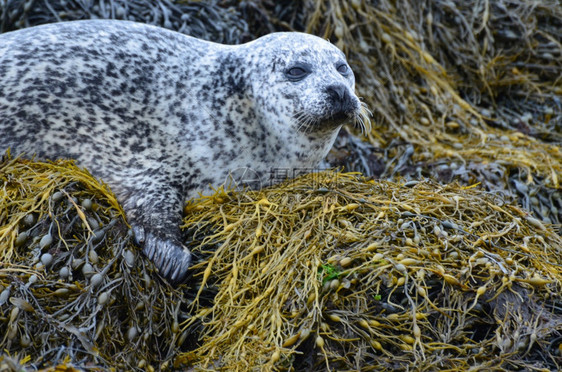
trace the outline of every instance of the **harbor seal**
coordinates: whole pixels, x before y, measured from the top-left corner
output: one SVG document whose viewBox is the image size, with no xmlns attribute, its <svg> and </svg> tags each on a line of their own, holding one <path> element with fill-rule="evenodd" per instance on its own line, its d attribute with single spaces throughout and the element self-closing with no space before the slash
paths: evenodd
<svg viewBox="0 0 562 372">
<path fill-rule="evenodd" d="M 232 169 L 249 168 L 262 177 L 277 169 L 315 168 L 329 150 L 342 124 L 349 121 L 364 122 L 365 108 L 354 92 L 354 76 L 342 52 L 327 41 L 311 35 L 290 32 L 269 34 L 249 43 L 234 46 L 216 44 L 157 27 L 126 21 L 96 20 L 48 24 L 0 35 L 0 150 L 11 148 L 11 153 L 33 155 L 46 159 L 71 158 L 108 184 L 122 205 L 137 241 L 165 278 L 174 283 L 183 282 L 191 259 L 190 251 L 180 242 L 181 207 L 186 200 L 223 183 Z"/>
</svg>

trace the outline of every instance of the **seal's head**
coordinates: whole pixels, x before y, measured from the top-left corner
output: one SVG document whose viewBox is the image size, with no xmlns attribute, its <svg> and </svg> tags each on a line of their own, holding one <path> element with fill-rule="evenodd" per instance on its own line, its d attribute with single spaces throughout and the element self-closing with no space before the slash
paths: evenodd
<svg viewBox="0 0 562 372">
<path fill-rule="evenodd" d="M 273 126 L 274 131 L 289 125 L 291 130 L 313 135 L 332 133 L 347 122 L 356 122 L 363 130 L 369 123 L 366 107 L 355 94 L 355 77 L 342 51 L 324 39 L 304 33 L 288 32 L 267 35 L 247 45 L 249 61 L 261 62 L 253 69 L 259 71 L 260 79 L 253 71 L 252 88 L 259 113 L 264 118 L 263 122 Z"/>
</svg>

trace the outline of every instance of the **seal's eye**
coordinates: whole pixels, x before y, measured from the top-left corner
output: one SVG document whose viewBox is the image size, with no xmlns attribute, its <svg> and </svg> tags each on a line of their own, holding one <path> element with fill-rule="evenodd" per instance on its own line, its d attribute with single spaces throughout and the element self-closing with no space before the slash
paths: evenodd
<svg viewBox="0 0 562 372">
<path fill-rule="evenodd" d="M 349 69 L 347 65 L 345 64 L 341 64 L 337 66 L 337 71 L 341 74 L 345 76 L 349 74 Z"/>
<path fill-rule="evenodd" d="M 290 67 L 286 70 L 285 71 L 285 75 L 289 80 L 294 81 L 298 81 L 303 79 L 308 75 L 310 74 L 310 68 L 307 66 L 303 64 L 298 64 Z"/>
</svg>

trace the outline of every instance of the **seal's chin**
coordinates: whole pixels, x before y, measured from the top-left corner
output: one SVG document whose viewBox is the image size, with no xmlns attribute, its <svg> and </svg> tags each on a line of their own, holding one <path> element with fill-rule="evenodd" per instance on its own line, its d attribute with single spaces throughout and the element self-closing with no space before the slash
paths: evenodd
<svg viewBox="0 0 562 372">
<path fill-rule="evenodd" d="M 322 121 L 330 125 L 341 125 L 347 122 L 353 121 L 357 114 L 353 111 L 348 111 L 346 112 L 340 111 L 330 115 L 325 119 Z"/>
</svg>

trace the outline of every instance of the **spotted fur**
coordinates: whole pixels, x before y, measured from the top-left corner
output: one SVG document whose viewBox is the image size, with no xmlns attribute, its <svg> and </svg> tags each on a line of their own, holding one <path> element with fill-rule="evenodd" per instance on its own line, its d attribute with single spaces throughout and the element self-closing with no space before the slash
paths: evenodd
<svg viewBox="0 0 562 372">
<path fill-rule="evenodd" d="M 0 152 L 10 148 L 13 154 L 25 153 L 45 158 L 73 158 L 109 184 L 122 204 L 138 241 L 166 278 L 174 282 L 183 280 L 190 262 L 190 254 L 180 241 L 181 209 L 185 200 L 224 182 L 231 170 L 247 167 L 266 177 L 273 168 L 314 168 L 328 152 L 342 123 L 357 116 L 360 110 L 360 103 L 354 92 L 354 79 L 352 71 L 341 73 L 347 65 L 343 53 L 324 39 L 300 33 L 274 33 L 243 45 L 229 46 L 204 41 L 161 28 L 125 21 L 96 20 L 59 23 L 30 28 L 0 35 Z M 301 80 L 290 79 L 291 66 L 302 66 L 311 71 Z"/>
</svg>

